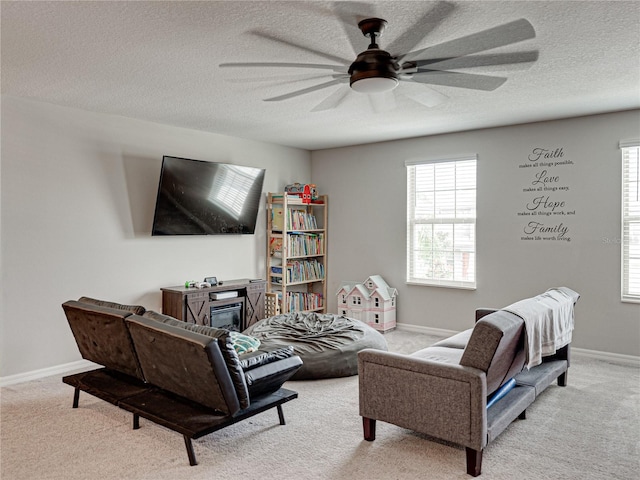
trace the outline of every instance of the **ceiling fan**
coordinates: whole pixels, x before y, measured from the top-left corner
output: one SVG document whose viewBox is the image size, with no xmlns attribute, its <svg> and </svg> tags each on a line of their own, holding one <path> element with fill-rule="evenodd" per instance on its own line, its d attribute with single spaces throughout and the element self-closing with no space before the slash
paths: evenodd
<svg viewBox="0 0 640 480">
<path fill-rule="evenodd" d="M 314 78 L 324 82 L 263 100 L 268 101 L 282 101 L 337 85 L 343 85 L 315 107 L 312 111 L 326 110 L 337 107 L 351 90 L 369 95 L 375 111 L 387 110 L 395 107 L 394 89 L 402 84 L 402 95 L 430 108 L 446 100 L 447 96 L 427 86 L 434 85 L 488 91 L 495 90 L 507 81 L 506 77 L 458 71 L 472 68 L 513 64 L 531 64 L 538 59 L 538 50 L 530 50 L 518 52 L 477 54 L 490 50 L 535 38 L 535 29 L 526 19 L 520 19 L 469 35 L 417 50 L 411 50 L 426 34 L 416 40 L 415 32 L 407 32 L 400 39 L 413 35 L 412 44 L 406 53 L 399 53 L 394 50 L 401 48 L 397 41 L 389 47 L 390 52 L 379 47 L 378 40 L 383 33 L 387 24 L 386 20 L 372 16 L 359 21 L 357 25 L 362 34 L 370 40 L 369 46 L 352 61 L 260 32 L 251 32 L 263 38 L 310 52 L 328 59 L 334 63 L 245 62 L 223 63 L 219 67 L 246 67 L 296 68 L 326 71 L 323 75 Z M 437 11 L 439 21 L 453 9 L 452 3 L 441 2 Z M 416 25 L 421 26 L 435 23 L 424 21 L 434 12 L 428 12 Z"/>
</svg>

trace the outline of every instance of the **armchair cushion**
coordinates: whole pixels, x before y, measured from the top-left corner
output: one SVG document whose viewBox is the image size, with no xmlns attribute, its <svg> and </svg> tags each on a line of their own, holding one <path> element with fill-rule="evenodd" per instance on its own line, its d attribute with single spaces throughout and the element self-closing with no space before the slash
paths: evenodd
<svg viewBox="0 0 640 480">
<path fill-rule="evenodd" d="M 243 370 L 237 353 L 234 347 L 229 331 L 202 325 L 193 324 L 181 321 L 173 317 L 153 311 L 148 311 L 142 316 L 156 321 L 185 330 L 201 334 L 217 340 L 220 351 L 228 369 L 240 401 L 241 408 L 246 408 L 250 405 L 249 393 L 247 387 Z"/>
<path fill-rule="evenodd" d="M 130 311 L 124 308 L 113 308 L 110 302 L 91 301 L 86 297 L 82 297 L 80 301 L 67 301 L 62 305 L 70 327 L 81 354 L 82 358 L 104 366 L 108 369 L 123 373 L 141 380 L 144 379 L 133 344 L 131 337 L 125 323 L 125 318 L 131 315 Z"/>
<path fill-rule="evenodd" d="M 455 348 L 464 350 L 466 347 L 471 336 L 473 329 L 469 329 L 454 335 L 450 337 L 437 342 L 432 345 L 432 347 L 442 347 Z"/>
<path fill-rule="evenodd" d="M 254 368 L 287 358 L 291 357 L 295 355 L 293 346 L 289 346 L 280 348 L 270 349 L 261 348 L 253 352 L 239 355 L 240 365 L 245 373 Z"/>
<path fill-rule="evenodd" d="M 412 357 L 448 364 L 459 365 L 463 353 L 462 349 L 437 346 L 433 346 L 411 354 Z"/>
<path fill-rule="evenodd" d="M 223 358 L 219 343 L 215 338 L 165 323 L 161 323 L 146 317 L 131 315 L 126 320 L 145 378 L 150 383 L 172 393 L 227 414 L 232 415 L 242 409 L 231 376 Z"/>
</svg>

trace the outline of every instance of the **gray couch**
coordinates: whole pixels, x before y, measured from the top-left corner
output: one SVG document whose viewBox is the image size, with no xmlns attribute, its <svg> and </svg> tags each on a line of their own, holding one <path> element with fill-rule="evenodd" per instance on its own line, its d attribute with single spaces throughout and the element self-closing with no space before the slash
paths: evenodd
<svg viewBox="0 0 640 480">
<path fill-rule="evenodd" d="M 543 357 L 542 363 L 530 369 L 525 369 L 527 355 L 524 319 L 514 314 L 503 310 L 479 309 L 476 313 L 476 323 L 474 327 L 412 354 L 407 355 L 368 349 L 359 352 L 359 399 L 365 440 L 374 441 L 376 419 L 466 447 L 467 473 L 473 476 L 481 475 L 482 450 L 517 418 L 524 419 L 527 408 L 545 388 L 557 379 L 558 385 L 565 386 L 569 364 L 569 344 L 557 349 L 555 354 Z M 489 408 L 486 407 L 493 395 L 503 396 Z"/>
<path fill-rule="evenodd" d="M 255 351 L 238 355 L 230 331 L 191 324 L 133 305 L 125 305 L 83 297 L 76 301 L 64 302 L 63 308 L 82 357 L 102 367 L 64 377 L 63 382 L 75 388 L 73 407 L 78 408 L 80 391 L 86 392 L 133 414 L 133 428 L 138 429 L 140 416 L 183 435 L 190 464 L 197 465 L 192 440 L 273 408 L 277 408 L 280 424 L 285 425 L 282 404 L 296 398 L 298 393 L 280 387 L 303 365 L 291 347 Z"/>
</svg>

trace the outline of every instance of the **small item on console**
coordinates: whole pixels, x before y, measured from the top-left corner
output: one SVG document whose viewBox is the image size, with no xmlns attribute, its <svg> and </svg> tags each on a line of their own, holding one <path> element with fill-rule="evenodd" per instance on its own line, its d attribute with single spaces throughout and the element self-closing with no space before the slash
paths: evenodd
<svg viewBox="0 0 640 480">
<path fill-rule="evenodd" d="M 210 288 L 212 285 L 210 283 L 206 282 L 186 281 L 185 284 L 185 288 Z"/>
</svg>

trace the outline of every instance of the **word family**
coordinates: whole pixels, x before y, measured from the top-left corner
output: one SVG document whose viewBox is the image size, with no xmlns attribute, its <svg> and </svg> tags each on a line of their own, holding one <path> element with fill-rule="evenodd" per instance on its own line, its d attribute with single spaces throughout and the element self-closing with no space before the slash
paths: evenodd
<svg viewBox="0 0 640 480">
<path fill-rule="evenodd" d="M 561 236 L 563 236 L 567 233 L 568 229 L 563 223 L 557 225 L 551 226 L 547 226 L 541 222 L 533 221 L 528 223 L 524 230 L 525 233 L 529 235 L 536 233 L 556 233 Z"/>
</svg>

